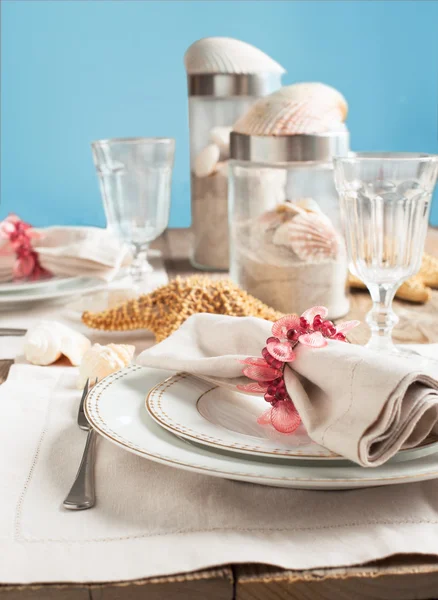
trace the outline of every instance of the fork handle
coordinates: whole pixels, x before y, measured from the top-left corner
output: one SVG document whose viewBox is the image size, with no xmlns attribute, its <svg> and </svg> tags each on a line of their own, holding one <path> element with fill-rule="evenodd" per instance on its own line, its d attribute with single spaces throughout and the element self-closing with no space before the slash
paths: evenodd
<svg viewBox="0 0 438 600">
<path fill-rule="evenodd" d="M 85 447 L 80 465 L 74 482 L 68 494 L 63 503 L 64 508 L 71 510 L 84 510 L 93 507 L 95 503 L 95 494 L 94 471 L 96 434 L 94 430 L 90 429 L 88 433 Z"/>
</svg>

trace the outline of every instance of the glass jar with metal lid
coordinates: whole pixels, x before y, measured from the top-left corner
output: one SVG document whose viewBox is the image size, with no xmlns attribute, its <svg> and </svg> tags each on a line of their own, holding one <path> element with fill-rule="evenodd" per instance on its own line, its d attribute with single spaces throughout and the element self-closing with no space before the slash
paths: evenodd
<svg viewBox="0 0 438 600">
<path fill-rule="evenodd" d="M 270 306 L 284 313 L 301 313 L 310 306 L 321 305 L 328 307 L 330 318 L 335 319 L 343 316 L 350 310 L 346 290 L 348 269 L 344 243 L 340 228 L 339 202 L 334 183 L 332 158 L 349 154 L 349 134 L 343 122 L 345 116 L 323 123 L 319 113 L 326 109 L 313 99 L 307 114 L 296 116 L 297 109 L 302 112 L 306 99 L 290 100 L 284 97 L 278 103 L 275 94 L 260 101 L 237 123 L 231 135 L 229 193 L 230 231 L 230 270 L 232 279 L 241 287 Z M 293 133 L 306 129 L 314 133 Z M 276 122 L 275 109 L 281 114 Z M 281 89 L 278 94 L 295 86 Z M 256 133 L 244 133 L 245 129 Z"/>
<path fill-rule="evenodd" d="M 207 270 L 227 270 L 229 266 L 228 209 L 228 182 L 229 136 L 233 125 L 250 107 L 258 99 L 281 87 L 281 79 L 284 69 L 268 56 L 253 46 L 232 38 L 205 38 L 194 43 L 187 51 L 184 59 L 188 77 L 190 144 L 191 180 L 192 244 L 191 262 L 195 267 Z"/>
</svg>

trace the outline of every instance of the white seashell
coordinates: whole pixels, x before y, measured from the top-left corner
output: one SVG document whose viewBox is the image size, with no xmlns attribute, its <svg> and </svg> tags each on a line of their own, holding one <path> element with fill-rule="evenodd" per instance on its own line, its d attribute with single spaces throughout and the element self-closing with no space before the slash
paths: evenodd
<svg viewBox="0 0 438 600">
<path fill-rule="evenodd" d="M 77 366 L 80 364 L 83 356 L 91 346 L 91 342 L 83 335 L 56 321 L 42 321 L 28 330 L 24 339 L 24 353 L 27 360 L 32 364 L 45 366 L 54 363 L 62 356 L 66 356 L 73 366 Z"/>
<path fill-rule="evenodd" d="M 108 375 L 117 371 L 127 366 L 131 363 L 135 351 L 135 347 L 131 345 L 113 344 L 109 344 L 105 346 L 98 344 L 94 344 L 84 355 L 79 369 L 78 388 L 83 388 L 88 378 L 92 385 L 96 378 L 100 380 Z"/>
<path fill-rule="evenodd" d="M 271 136 L 305 134 L 309 135 L 337 131 L 346 131 L 344 121 L 347 114 L 348 107 L 344 97 L 335 89 L 320 83 L 302 83 L 284 87 L 270 95 L 260 99 L 253 105 L 245 115 L 238 120 L 232 129 L 237 132 L 249 135 Z"/>
<path fill-rule="evenodd" d="M 195 176 L 200 177 L 198 178 L 206 177 L 214 172 L 219 161 L 220 155 L 220 151 L 219 147 L 215 144 L 210 144 L 201 150 L 195 159 L 194 164 L 194 169 L 193 169 Z"/>
<path fill-rule="evenodd" d="M 219 146 L 222 158 L 224 159 L 229 158 L 230 150 L 230 134 L 232 130 L 232 127 L 218 126 L 212 129 L 210 133 L 210 138 L 212 142 Z"/>
<path fill-rule="evenodd" d="M 226 73 L 237 74 L 276 73 L 281 74 L 285 73 L 285 69 L 261 50 L 245 42 L 233 38 L 221 37 L 210 37 L 198 40 L 187 49 L 184 58 L 185 67 L 188 74 Z"/>
<path fill-rule="evenodd" d="M 341 246 L 341 241 L 338 234 L 327 217 L 323 215 L 312 212 L 305 212 L 296 216 L 279 226 L 275 232 L 272 240 L 275 245 L 286 246 L 290 248 L 297 256 L 300 259 L 307 262 L 313 262 L 330 259 L 334 259 L 338 256 Z"/>
</svg>

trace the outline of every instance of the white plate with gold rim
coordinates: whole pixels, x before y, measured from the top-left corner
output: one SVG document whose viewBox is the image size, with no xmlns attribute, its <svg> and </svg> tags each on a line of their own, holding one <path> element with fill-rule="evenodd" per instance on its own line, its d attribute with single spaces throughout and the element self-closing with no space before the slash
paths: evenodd
<svg viewBox="0 0 438 600">
<path fill-rule="evenodd" d="M 438 453 L 414 460 L 387 464 L 377 468 L 365 469 L 355 465 L 332 462 L 330 465 L 314 461 L 305 461 L 298 463 L 283 460 L 273 461 L 264 457 L 253 457 L 221 452 L 216 449 L 204 447 L 189 443 L 166 430 L 155 422 L 144 408 L 145 396 L 167 376 L 165 371 L 134 366 L 110 375 L 97 384 L 89 394 L 85 404 L 85 412 L 90 423 L 97 432 L 111 442 L 128 451 L 150 460 L 180 469 L 217 477 L 279 487 L 322 490 L 349 489 L 414 482 L 438 478 Z"/>
<path fill-rule="evenodd" d="M 259 425 L 256 419 L 269 407 L 261 396 L 245 394 L 218 386 L 185 373 L 177 373 L 162 382 L 151 390 L 146 399 L 146 409 L 157 423 L 171 432 L 192 442 L 226 451 L 275 459 L 333 461 L 345 461 L 346 459 L 317 444 L 310 439 L 302 425 L 292 435 L 285 435 L 278 432 L 270 425 Z M 433 437 L 417 448 L 402 450 L 391 461 L 409 460 L 430 454 L 438 451 L 438 440 Z"/>
</svg>

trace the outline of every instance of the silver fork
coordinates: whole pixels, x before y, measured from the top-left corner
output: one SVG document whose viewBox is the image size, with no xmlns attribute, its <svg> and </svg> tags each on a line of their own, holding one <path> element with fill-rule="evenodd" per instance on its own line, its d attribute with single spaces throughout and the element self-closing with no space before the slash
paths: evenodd
<svg viewBox="0 0 438 600">
<path fill-rule="evenodd" d="M 84 403 L 89 391 L 89 380 L 87 380 L 81 399 L 79 407 L 77 422 L 80 428 L 88 432 L 85 446 L 81 462 L 74 482 L 68 494 L 63 503 L 64 508 L 71 510 L 85 510 L 93 507 L 95 503 L 95 484 L 94 477 L 95 447 L 96 435 L 87 420 L 84 411 Z M 95 384 L 99 381 L 96 379 Z"/>
</svg>

